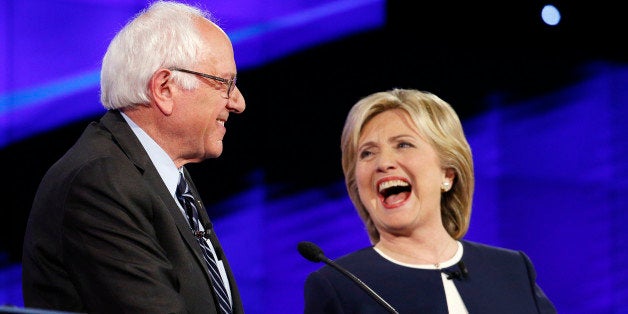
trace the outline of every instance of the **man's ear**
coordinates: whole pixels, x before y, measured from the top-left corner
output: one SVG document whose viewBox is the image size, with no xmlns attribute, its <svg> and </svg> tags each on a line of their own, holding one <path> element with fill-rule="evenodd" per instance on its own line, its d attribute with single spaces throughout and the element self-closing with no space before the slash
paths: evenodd
<svg viewBox="0 0 628 314">
<path fill-rule="evenodd" d="M 149 89 L 150 93 L 155 105 L 164 115 L 168 116 L 172 113 L 174 104 L 172 97 L 173 95 L 173 88 L 177 88 L 172 84 L 174 84 L 171 79 L 171 71 L 167 69 L 158 69 L 152 76 L 149 82 Z"/>
</svg>

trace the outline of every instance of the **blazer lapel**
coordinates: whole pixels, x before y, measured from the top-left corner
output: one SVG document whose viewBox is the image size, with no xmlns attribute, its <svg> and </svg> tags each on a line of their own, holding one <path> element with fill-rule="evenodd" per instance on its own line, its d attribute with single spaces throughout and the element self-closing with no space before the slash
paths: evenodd
<svg viewBox="0 0 628 314">
<path fill-rule="evenodd" d="M 209 217 L 199 194 L 195 186 L 186 169 L 184 169 L 184 174 L 186 177 L 190 186 L 191 191 L 197 201 L 199 212 L 199 219 L 206 230 L 211 229 L 209 237 L 210 240 L 218 258 L 222 262 L 229 281 L 233 306 L 233 313 L 243 313 L 243 309 L 239 292 L 235 279 L 229 264 L 216 234 L 213 229 L 213 225 Z"/>
<path fill-rule="evenodd" d="M 167 208 L 174 220 L 179 232 L 187 245 L 204 271 L 207 282 L 211 282 L 210 274 L 197 241 L 190 229 L 189 225 L 179 208 L 177 203 L 170 193 L 142 145 L 122 116 L 118 110 L 110 110 L 105 114 L 101 120 L 102 126 L 110 132 L 117 143 L 142 174 L 146 180 L 147 184 L 158 194 L 164 205 Z"/>
</svg>

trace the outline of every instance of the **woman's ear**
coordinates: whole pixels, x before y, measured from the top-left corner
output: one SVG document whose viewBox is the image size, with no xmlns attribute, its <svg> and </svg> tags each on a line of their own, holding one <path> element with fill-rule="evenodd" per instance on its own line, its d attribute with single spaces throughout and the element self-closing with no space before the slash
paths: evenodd
<svg viewBox="0 0 628 314">
<path fill-rule="evenodd" d="M 453 182 L 455 178 L 456 174 L 454 169 L 452 168 L 449 168 L 445 169 L 445 177 L 448 181 L 449 179 L 450 184 L 453 184 Z"/>
<path fill-rule="evenodd" d="M 149 88 L 150 94 L 153 100 L 155 105 L 164 115 L 168 116 L 172 114 L 174 103 L 172 98 L 174 86 L 171 77 L 171 71 L 167 69 L 158 69 L 152 76 L 149 82 Z"/>
<path fill-rule="evenodd" d="M 455 177 L 455 173 L 454 169 L 450 168 L 446 168 L 448 169 L 444 169 L 444 176 L 442 180 L 443 180 L 441 184 L 441 191 L 443 192 L 447 192 L 452 188 Z"/>
</svg>

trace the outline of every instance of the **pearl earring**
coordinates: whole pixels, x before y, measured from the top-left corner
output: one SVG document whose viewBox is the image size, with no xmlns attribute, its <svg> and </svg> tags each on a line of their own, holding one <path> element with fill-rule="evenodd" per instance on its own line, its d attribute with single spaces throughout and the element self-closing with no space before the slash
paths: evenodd
<svg viewBox="0 0 628 314">
<path fill-rule="evenodd" d="M 446 181 L 442 183 L 441 189 L 444 193 L 445 192 L 449 191 L 450 187 L 450 183 L 447 181 Z"/>
</svg>

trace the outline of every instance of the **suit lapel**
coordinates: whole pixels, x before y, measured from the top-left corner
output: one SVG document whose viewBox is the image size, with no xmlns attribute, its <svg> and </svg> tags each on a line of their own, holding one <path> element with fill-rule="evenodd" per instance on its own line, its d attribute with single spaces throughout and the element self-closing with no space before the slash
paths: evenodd
<svg viewBox="0 0 628 314">
<path fill-rule="evenodd" d="M 211 285 L 211 276 L 202 255 L 201 250 L 196 238 L 191 231 L 187 221 L 181 212 L 175 200 L 170 193 L 142 145 L 122 116 L 118 110 L 110 110 L 105 114 L 101 120 L 101 126 L 108 130 L 112 135 L 114 140 L 143 175 L 151 189 L 157 193 L 165 206 L 172 216 L 182 238 L 200 266 L 204 271 L 207 282 Z M 218 239 L 212 229 L 210 240 L 215 249 L 218 256 L 222 261 L 225 268 L 230 285 L 233 302 L 233 307 L 234 313 L 243 313 L 241 301 L 238 289 L 233 275 Z M 205 226 L 211 226 L 211 222 L 199 195 L 188 173 L 185 169 L 184 171 L 190 185 L 192 192 L 199 203 L 199 212 L 201 223 Z"/>
<path fill-rule="evenodd" d="M 199 212 L 199 218 L 205 229 L 212 229 L 209 238 L 218 258 L 222 262 L 226 272 L 230 287 L 234 313 L 243 313 L 240 297 L 235 278 L 216 234 L 213 229 L 213 225 L 208 215 L 204 205 L 192 179 L 190 177 L 186 169 L 184 169 L 184 174 L 190 186 L 191 193 L 192 193 L 197 201 Z"/>
<path fill-rule="evenodd" d="M 156 192 L 172 216 L 179 231 L 186 244 L 193 254 L 195 258 L 204 271 L 207 281 L 211 282 L 209 270 L 202 256 L 201 250 L 195 237 L 191 231 L 188 223 L 179 208 L 177 203 L 170 193 L 142 145 L 122 116 L 118 110 L 107 111 L 101 120 L 101 125 L 110 132 L 116 142 L 122 150 L 138 169 L 145 179 L 151 190 Z"/>
</svg>

